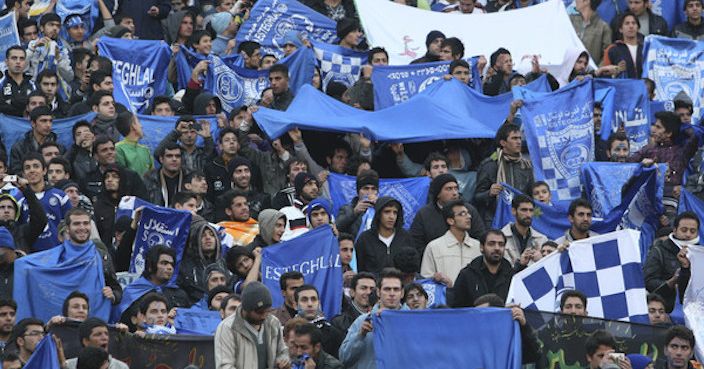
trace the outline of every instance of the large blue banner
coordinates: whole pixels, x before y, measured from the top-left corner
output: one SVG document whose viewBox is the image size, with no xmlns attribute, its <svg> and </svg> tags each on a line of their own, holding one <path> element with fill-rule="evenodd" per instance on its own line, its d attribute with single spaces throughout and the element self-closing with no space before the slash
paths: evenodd
<svg viewBox="0 0 704 369">
<path fill-rule="evenodd" d="M 65 298 L 73 291 L 79 291 L 84 293 L 89 297 L 90 307 L 90 315 L 106 320 L 110 317 L 111 302 L 103 296 L 102 290 L 105 285 L 102 259 L 94 243 L 90 240 L 86 245 L 76 246 L 66 242 L 46 251 L 34 253 L 17 259 L 14 264 L 14 280 L 13 297 L 18 304 L 17 317 L 18 321 L 24 318 L 32 317 L 47 321 L 56 315 L 60 315 Z"/>
<path fill-rule="evenodd" d="M 424 90 L 427 86 L 449 74 L 449 66 L 451 62 L 447 61 L 406 65 L 386 66 L 375 66 L 373 69 L 371 79 L 374 89 L 374 106 L 376 110 L 382 109 L 386 107 L 396 105 L 407 100 L 411 97 Z M 469 85 L 478 92 L 482 93 L 481 72 L 477 67 L 478 57 L 465 59 L 470 64 L 471 72 L 471 79 Z"/>
<path fill-rule="evenodd" d="M 323 90 L 327 90 L 327 85 L 332 81 L 339 82 L 350 88 L 359 78 L 361 71 L 361 67 L 367 63 L 367 53 L 357 51 L 340 46 L 319 42 L 313 42 L 313 48 L 319 65 Z"/>
<path fill-rule="evenodd" d="M 321 226 L 293 239 L 270 246 L 263 249 L 261 269 L 262 281 L 270 290 L 273 298 L 273 307 L 280 307 L 283 303 L 279 281 L 281 275 L 289 271 L 299 271 L 304 275 L 305 283 L 314 285 L 319 293 L 321 308 L 326 317 L 330 319 L 340 312 L 343 294 L 342 273 L 342 266 L 340 260 L 338 243 L 329 226 Z"/>
<path fill-rule="evenodd" d="M 349 106 L 328 96 L 312 87 L 307 85 L 302 88 L 288 109 L 284 112 L 261 108 L 254 115 L 257 122 L 264 132 L 271 138 L 277 138 L 294 128 L 331 132 L 352 133 L 362 133 L 373 140 L 403 143 L 465 138 L 494 138 L 498 129 L 506 119 L 513 96 L 509 93 L 496 96 L 487 96 L 477 92 L 453 78 L 448 81 L 439 81 L 430 85 L 424 91 L 405 102 L 390 108 L 369 112 Z M 542 86 L 540 79 L 533 82 L 537 86 Z M 433 129 L 428 129 L 428 122 L 433 122 Z"/>
<path fill-rule="evenodd" d="M 6 70 L 5 61 L 6 52 L 11 46 L 20 45 L 20 40 L 15 17 L 15 12 L 11 11 L 6 15 L 0 18 L 0 70 L 4 71 Z"/>
<path fill-rule="evenodd" d="M 145 266 L 145 259 L 147 251 L 153 246 L 164 245 L 175 250 L 177 255 L 174 267 L 174 273 L 171 281 L 175 281 L 178 274 L 180 262 L 182 258 L 188 239 L 192 214 L 187 211 L 168 208 L 153 205 L 143 209 L 136 235 L 130 265 L 129 272 L 134 273 L 143 273 Z"/>
<path fill-rule="evenodd" d="M 34 351 L 27 362 L 23 367 L 25 369 L 59 369 L 63 367 L 62 363 L 59 362 L 58 353 L 54 340 L 54 336 L 51 334 L 46 334 L 37 345 Z"/>
<path fill-rule="evenodd" d="M 211 92 L 220 98 L 224 107 L 228 112 L 245 104 L 251 104 L 258 101 L 263 90 L 269 87 L 268 71 L 252 70 L 244 68 L 241 64 L 241 59 L 237 54 L 221 57 L 215 55 L 205 56 L 195 53 L 182 45 L 180 52 L 175 56 L 175 63 L 177 70 L 179 88 L 185 88 L 191 76 L 192 69 L 200 60 L 210 60 L 210 65 L 204 82 L 204 89 Z M 303 47 L 287 57 L 281 59 L 278 63 L 286 65 L 289 69 L 289 87 L 294 94 L 305 84 L 311 84 L 316 64 L 314 52 L 309 48 Z"/>
<path fill-rule="evenodd" d="M 635 153 L 647 144 L 650 134 L 650 101 L 646 85 L 642 80 L 626 79 L 594 79 L 594 91 L 604 90 L 608 91 L 602 105 L 602 120 L 600 136 L 605 142 L 611 134 L 616 132 L 620 127 L 624 127 L 626 134 L 629 139 L 631 153 Z"/>
<path fill-rule="evenodd" d="M 521 340 L 519 324 L 512 318 L 511 310 L 503 308 L 466 308 L 464 309 L 444 309 L 417 311 L 409 310 L 402 311 L 384 310 L 380 315 L 372 314 L 374 349 L 378 369 L 418 368 L 431 369 L 464 368 L 468 367 L 500 369 L 521 369 Z"/>
<path fill-rule="evenodd" d="M 61 1 L 57 1 L 55 7 L 55 13 L 61 17 L 63 23 L 66 19 L 66 17 L 76 14 L 80 16 L 84 23 L 85 32 L 84 36 L 84 40 L 89 38 L 94 33 L 93 30 L 99 15 L 99 6 L 96 2 L 81 0 L 63 0 Z M 68 34 L 65 27 L 61 27 L 61 36 L 68 40 Z"/>
<path fill-rule="evenodd" d="M 144 40 L 134 40 L 102 37 L 97 45 L 100 54 L 109 58 L 113 61 L 113 79 L 121 83 L 130 99 L 131 105 L 135 111 L 142 113 L 146 112 L 154 96 L 162 95 L 166 92 L 167 82 L 167 69 L 171 55 L 171 51 L 167 44 L 161 40 L 156 41 Z"/>
<path fill-rule="evenodd" d="M 283 56 L 283 44 L 286 34 L 290 31 L 298 32 L 302 37 L 319 42 L 331 43 L 336 40 L 336 22 L 294 0 L 259 0 L 255 4 L 250 13 L 249 17 L 242 25 L 237 33 L 236 40 L 238 44 L 244 41 L 256 41 L 262 46 L 261 54 L 273 54 L 280 58 Z"/>
<path fill-rule="evenodd" d="M 31 130 L 32 126 L 28 119 L 0 114 L 0 134 L 5 145 L 6 152 L 10 154 L 12 145 L 23 138 L 24 134 Z M 75 123 L 82 120 L 90 122 L 95 118 L 95 113 L 92 112 L 81 115 L 59 119 L 54 119 L 52 125 L 52 130 L 57 136 L 57 141 L 67 149 L 73 144 L 72 129 Z"/>
<path fill-rule="evenodd" d="M 594 159 L 594 141 L 592 80 L 588 79 L 579 83 L 570 85 L 555 92 L 542 94 L 538 93 L 526 97 L 521 108 L 522 120 L 526 135 L 526 139 L 534 169 L 535 179 L 547 182 L 552 193 L 552 199 L 558 201 L 571 200 L 581 195 L 580 171 L 581 165 Z"/>
<path fill-rule="evenodd" d="M 219 312 L 217 311 L 204 310 L 200 308 L 191 307 L 193 308 L 179 308 L 177 312 L 174 324 L 178 334 L 204 335 L 209 336 L 214 335 L 218 325 L 222 320 Z"/>
<path fill-rule="evenodd" d="M 656 100 L 665 101 L 673 101 L 677 94 L 684 91 L 693 101 L 694 111 L 691 121 L 696 122 L 702 118 L 701 110 L 704 100 L 704 69 L 700 66 L 704 65 L 704 43 L 692 40 L 668 38 L 653 35 L 646 37 L 644 47 L 644 59 L 643 76 L 652 79 L 656 85 Z"/>
<path fill-rule="evenodd" d="M 428 194 L 430 181 L 429 177 L 416 177 L 412 178 L 396 179 L 381 178 L 379 185 L 379 196 L 389 196 L 395 198 L 402 204 L 404 213 L 405 229 L 409 228 L 418 210 L 425 205 Z M 330 173 L 328 177 L 331 198 L 333 205 L 333 211 L 335 215 L 343 205 L 350 204 L 357 195 L 356 186 L 356 178 L 352 176 Z"/>
</svg>

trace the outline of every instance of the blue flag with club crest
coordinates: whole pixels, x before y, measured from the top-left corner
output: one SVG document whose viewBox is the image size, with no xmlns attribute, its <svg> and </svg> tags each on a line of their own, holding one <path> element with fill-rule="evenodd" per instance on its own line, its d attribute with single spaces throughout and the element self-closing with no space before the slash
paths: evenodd
<svg viewBox="0 0 704 369">
<path fill-rule="evenodd" d="M 209 60 L 210 64 L 205 78 L 204 89 L 218 96 L 223 104 L 223 108 L 228 112 L 245 104 L 249 105 L 255 103 L 259 100 L 264 89 L 269 88 L 268 70 L 253 70 L 245 68 L 241 63 L 242 59 L 237 54 L 221 57 L 214 55 L 206 56 L 198 54 L 183 46 L 174 59 L 178 75 L 178 84 L 180 89 L 185 88 L 190 78 L 193 67 L 201 60 Z M 317 62 L 313 51 L 309 48 L 304 47 L 277 62 L 287 66 L 289 70 L 289 88 L 295 95 L 304 84 L 311 84 Z"/>
<path fill-rule="evenodd" d="M 560 297 L 565 290 L 577 290 L 585 294 L 590 316 L 613 320 L 619 320 L 642 323 L 648 323 L 647 293 L 643 275 L 639 245 L 639 232 L 632 230 L 623 230 L 572 242 L 566 251 L 553 253 L 513 276 L 506 302 L 519 304 L 526 309 L 551 312 L 559 311 Z"/>
<path fill-rule="evenodd" d="M 629 79 L 594 79 L 594 91 L 609 90 L 607 101 L 602 101 L 602 119 L 600 135 L 602 140 L 607 141 L 610 135 L 616 132 L 620 126 L 624 128 L 630 144 L 630 153 L 635 153 L 647 144 L 650 134 L 650 101 L 646 85 L 643 80 Z"/>
<path fill-rule="evenodd" d="M 56 345 L 52 334 L 46 334 L 37 345 L 34 351 L 27 362 L 22 368 L 27 369 L 60 369 L 64 366 L 59 361 Z"/>
<path fill-rule="evenodd" d="M 375 111 L 386 107 L 396 105 L 423 91 L 427 86 L 449 74 L 449 66 L 451 62 L 447 61 L 405 65 L 385 66 L 375 66 L 372 72 L 371 79 L 374 89 L 374 103 Z M 469 86 L 478 92 L 482 93 L 481 72 L 477 67 L 478 57 L 465 59 L 470 64 L 471 76 Z"/>
<path fill-rule="evenodd" d="M 423 279 L 413 282 L 420 284 L 428 295 L 427 307 L 430 308 L 447 304 L 446 296 L 447 286 L 432 279 Z"/>
<path fill-rule="evenodd" d="M 187 211 L 168 208 L 153 205 L 144 208 L 142 214 L 137 231 L 130 263 L 129 272 L 134 273 L 141 273 L 144 271 L 147 251 L 152 247 L 158 245 L 164 245 L 173 249 L 176 251 L 176 257 L 172 281 L 175 281 L 178 275 L 178 270 L 188 239 L 192 214 Z"/>
<path fill-rule="evenodd" d="M 327 90 L 327 85 L 332 81 L 340 82 L 349 88 L 358 80 L 361 72 L 361 67 L 367 63 L 367 53 L 357 51 L 340 46 L 321 42 L 313 42 L 313 49 L 320 69 L 321 79 L 323 90 Z"/>
<path fill-rule="evenodd" d="M 379 184 L 379 196 L 389 196 L 394 198 L 400 202 L 403 207 L 405 224 L 403 228 L 409 228 L 417 211 L 426 204 L 430 182 L 429 177 L 415 177 L 413 178 L 394 179 L 384 178 L 380 179 Z M 357 196 L 356 183 L 356 177 L 334 173 L 330 173 L 328 177 L 331 198 L 333 205 L 333 213 L 338 214 L 340 208 L 345 205 L 350 204 L 353 199 Z"/>
<path fill-rule="evenodd" d="M 380 315 L 372 313 L 374 351 L 376 355 L 376 368 L 383 369 L 415 368 L 432 369 L 465 368 L 521 369 L 521 337 L 519 325 L 512 317 L 511 310 L 503 308 L 466 308 L 462 309 L 403 310 L 384 310 Z"/>
<path fill-rule="evenodd" d="M 701 66 L 704 64 L 704 43 L 685 39 L 677 39 L 651 35 L 646 37 L 644 47 L 644 59 L 643 76 L 652 79 L 656 86 L 656 100 L 665 101 L 673 101 L 677 94 L 684 91 L 693 101 L 693 110 L 692 121 L 697 123 L 702 117 L 701 109 L 704 101 L 704 70 Z"/>
<path fill-rule="evenodd" d="M 536 93 L 526 97 L 520 110 L 530 155 L 534 168 L 534 180 L 547 182 L 552 193 L 552 198 L 557 201 L 571 200 L 581 195 L 580 172 L 581 165 L 594 159 L 593 106 L 592 80 L 588 79 L 579 83 L 573 84 L 551 93 Z"/>
<path fill-rule="evenodd" d="M 5 57 L 7 49 L 15 45 L 20 45 L 20 39 L 15 16 L 15 12 L 11 11 L 6 15 L 0 18 L 0 71 L 6 71 Z"/>
<path fill-rule="evenodd" d="M 272 54 L 280 58 L 284 55 L 283 47 L 286 34 L 290 31 L 298 32 L 301 38 L 327 43 L 333 43 L 336 39 L 336 22 L 330 19 L 295 0 L 258 0 L 250 12 L 249 18 L 241 25 L 236 37 L 237 44 L 246 41 L 254 41 L 260 43 L 262 55 Z"/>
<path fill-rule="evenodd" d="M 85 244 L 76 246 L 67 240 L 57 246 L 45 251 L 34 253 L 18 259 L 14 262 L 14 278 L 13 299 L 18 302 L 17 317 L 18 321 L 24 318 L 32 317 L 47 321 L 54 316 L 61 314 L 65 298 L 73 291 L 79 291 L 84 293 L 89 297 L 90 307 L 90 315 L 106 320 L 110 317 L 111 301 L 103 296 L 102 290 L 105 286 L 102 257 L 93 241 L 89 241 Z"/>
<path fill-rule="evenodd" d="M 145 113 L 154 97 L 165 93 L 167 85 L 167 69 L 171 55 L 171 51 L 168 45 L 162 40 L 134 40 L 102 37 L 97 44 L 100 55 L 110 58 L 113 62 L 113 79 L 121 84 L 130 100 L 130 104 L 136 112 Z"/>
<path fill-rule="evenodd" d="M 266 247 L 262 251 L 262 260 L 261 269 L 262 281 L 271 291 L 274 308 L 283 305 L 283 297 L 280 292 L 279 278 L 285 273 L 291 271 L 298 271 L 304 275 L 305 283 L 314 285 L 318 291 L 322 311 L 329 320 L 340 312 L 343 294 L 342 275 L 342 265 L 340 261 L 338 242 L 329 225 L 318 227 L 290 240 Z"/>
</svg>

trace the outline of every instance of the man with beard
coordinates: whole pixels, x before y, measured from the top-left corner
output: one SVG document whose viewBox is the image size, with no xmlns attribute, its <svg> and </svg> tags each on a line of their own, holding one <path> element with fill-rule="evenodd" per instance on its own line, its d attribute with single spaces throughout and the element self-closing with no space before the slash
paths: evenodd
<svg viewBox="0 0 704 369">
<path fill-rule="evenodd" d="M 700 221 L 694 212 L 683 212 L 676 217 L 673 226 L 673 232 L 663 240 L 655 240 L 649 251 L 643 269 L 646 289 L 651 293 L 655 293 L 661 296 L 665 301 L 666 312 L 672 312 L 676 300 L 677 286 L 680 271 L 683 266 L 683 262 L 678 256 L 679 251 L 689 245 L 699 245 L 699 236 Z"/>
<path fill-rule="evenodd" d="M 616 132 L 609 136 L 607 143 L 607 147 L 606 156 L 609 162 L 618 162 L 623 163 L 627 162 L 629 154 L 630 146 L 628 139 L 625 133 L 620 132 Z"/>
<path fill-rule="evenodd" d="M 684 369 L 695 368 L 690 361 L 694 356 L 695 338 L 693 331 L 688 328 L 680 325 L 681 326 L 673 326 L 667 331 L 665 339 L 665 346 L 663 352 L 665 358 L 665 362 L 662 366 L 663 369 Z"/>
<path fill-rule="evenodd" d="M 588 201 L 582 198 L 578 198 L 571 202 L 568 211 L 568 219 L 571 225 L 571 228 L 567 230 L 563 236 L 554 241 L 559 245 L 599 235 L 597 233 L 590 230 L 592 223 L 592 206 Z"/>
<path fill-rule="evenodd" d="M 514 271 L 509 261 L 504 258 L 506 243 L 506 238 L 502 231 L 495 229 L 491 229 L 484 234 L 480 240 L 480 248 L 482 255 L 476 258 L 468 265 L 461 270 L 454 284 L 454 299 L 451 303 L 453 307 L 473 307 L 475 299 L 489 293 L 496 293 L 504 302 L 507 296 L 510 284 Z"/>
<path fill-rule="evenodd" d="M 173 197 L 177 193 L 185 190 L 183 182 L 186 174 L 183 167 L 182 158 L 182 148 L 174 142 L 170 142 L 161 147 L 161 151 L 156 152 L 161 168 L 156 168 L 148 172 L 144 176 L 144 183 L 149 194 L 149 200 L 154 204 L 162 206 L 167 206 L 172 203 Z"/>
<path fill-rule="evenodd" d="M 537 261 L 541 258 L 539 247 L 549 239 L 546 236 L 531 227 L 535 206 L 533 200 L 528 196 L 521 194 L 513 198 L 512 203 L 512 214 L 515 219 L 515 223 L 510 223 L 503 227 L 502 231 L 507 238 L 505 258 L 519 270 L 524 268 L 531 263 Z"/>
<path fill-rule="evenodd" d="M 260 212 L 271 207 L 271 197 L 269 194 L 262 192 L 255 188 L 252 182 L 252 164 L 248 159 L 241 157 L 236 157 L 228 163 L 228 170 L 233 189 L 245 193 L 247 197 L 250 214 L 253 218 L 257 218 Z M 223 208 L 222 204 L 220 207 Z"/>
<path fill-rule="evenodd" d="M 0 299 L 0 353 L 4 353 L 6 345 L 11 337 L 12 331 L 16 321 L 17 304 L 14 300 L 10 299 Z"/>
<path fill-rule="evenodd" d="M 214 345 L 215 367 L 220 368 L 276 368 L 280 369 L 290 367 L 289 351 L 284 342 L 281 323 L 271 313 L 272 297 L 267 287 L 261 283 L 255 281 L 247 285 L 242 294 L 242 303 L 236 310 L 234 314 L 222 321 L 218 327 L 214 339 Z"/>
</svg>

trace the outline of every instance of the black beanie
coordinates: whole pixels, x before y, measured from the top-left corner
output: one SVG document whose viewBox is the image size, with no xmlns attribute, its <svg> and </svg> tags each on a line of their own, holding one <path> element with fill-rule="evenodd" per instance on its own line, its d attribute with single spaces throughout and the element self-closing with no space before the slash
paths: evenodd
<svg viewBox="0 0 704 369">
<path fill-rule="evenodd" d="M 427 36 L 426 37 L 426 47 L 430 47 L 429 46 L 434 40 L 438 38 L 442 38 L 445 39 L 446 37 L 442 32 L 437 30 L 432 30 L 434 31 L 429 32 Z"/>
<path fill-rule="evenodd" d="M 357 176 L 356 183 L 356 188 L 358 192 L 361 188 L 367 185 L 372 185 L 378 188 L 379 186 L 379 177 L 376 171 L 372 170 L 365 170 Z"/>
<path fill-rule="evenodd" d="M 352 18 L 343 18 L 337 22 L 336 29 L 338 39 L 341 40 L 348 34 L 355 30 L 360 30 L 360 25 L 356 20 Z"/>
<path fill-rule="evenodd" d="M 457 183 L 457 180 L 452 174 L 447 173 L 436 176 L 431 182 L 429 192 L 431 201 L 435 201 L 442 188 L 445 184 L 449 182 L 453 182 Z"/>
<path fill-rule="evenodd" d="M 243 157 L 239 156 L 237 156 L 231 160 L 228 164 L 227 168 L 230 179 L 232 178 L 232 175 L 236 168 L 237 168 L 243 165 L 247 166 L 250 170 L 251 172 L 251 162 L 247 159 Z"/>
<path fill-rule="evenodd" d="M 216 295 L 220 293 L 232 293 L 232 289 L 222 285 L 215 287 L 209 291 L 208 292 L 208 298 L 207 302 L 209 307 L 212 306 L 211 302 Z"/>
<path fill-rule="evenodd" d="M 308 182 L 313 181 L 317 181 L 316 177 L 309 173 L 305 172 L 301 172 L 296 175 L 296 176 L 294 180 L 294 184 L 295 190 L 297 195 L 301 193 L 303 188 Z"/>
</svg>

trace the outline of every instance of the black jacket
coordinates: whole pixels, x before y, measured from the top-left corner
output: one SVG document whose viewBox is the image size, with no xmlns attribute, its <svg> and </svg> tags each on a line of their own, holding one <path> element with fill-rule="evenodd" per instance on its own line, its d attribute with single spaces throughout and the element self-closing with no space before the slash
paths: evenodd
<svg viewBox="0 0 704 369">
<path fill-rule="evenodd" d="M 354 209 L 359 199 L 355 197 L 350 204 L 346 204 L 339 209 L 335 222 L 337 227 L 340 232 L 345 232 L 353 235 L 357 235 L 362 224 L 362 219 L 365 213 L 355 214 Z"/>
<path fill-rule="evenodd" d="M 151 203 L 162 206 L 170 206 L 170 204 L 165 201 L 162 189 L 162 185 L 160 173 L 161 169 L 154 169 L 144 174 L 143 178 L 145 187 L 148 194 L 148 199 Z M 184 190 L 182 182 L 186 175 L 185 171 L 182 169 L 178 176 L 179 183 L 181 183 L 174 194 Z"/>
<path fill-rule="evenodd" d="M 231 189 L 231 181 L 228 174 L 227 166 L 223 160 L 222 156 L 218 156 L 205 166 L 206 181 L 208 182 L 208 192 L 206 197 L 211 203 L 215 204 L 219 196 Z"/>
<path fill-rule="evenodd" d="M 493 283 L 489 283 L 487 273 L 489 273 L 484 262 L 484 256 L 479 256 L 468 265 L 461 270 L 454 285 L 454 300 L 450 303 L 454 307 L 473 307 L 475 300 L 479 297 L 489 293 L 495 293 L 505 301 L 509 290 L 510 284 L 514 271 L 509 261 L 502 257 L 497 274 L 490 277 L 494 279 Z M 493 288 L 489 287 L 493 284 Z"/>
<path fill-rule="evenodd" d="M 27 101 L 27 97 L 36 87 L 31 75 L 25 74 L 21 83 L 17 84 L 13 79 L 8 76 L 5 76 L 0 79 L 0 113 L 10 115 L 21 117 L 25 109 Z"/>
<path fill-rule="evenodd" d="M 643 69 L 643 46 L 642 42 L 639 42 L 637 50 L 637 58 L 636 63 L 634 63 L 627 45 L 621 41 L 617 41 L 608 48 L 608 56 L 611 64 L 615 65 L 619 64 L 623 59 L 626 63 L 626 71 L 621 73 L 627 78 L 638 79 L 642 75 Z"/>
<path fill-rule="evenodd" d="M 486 226 L 490 228 L 496 209 L 496 198 L 489 195 L 492 184 L 497 183 L 498 161 L 498 155 L 492 154 L 491 156 L 483 160 L 477 171 L 477 178 L 474 202 L 479 207 L 482 218 Z M 522 167 L 520 162 L 508 162 L 504 160 L 504 168 L 507 184 L 521 191 L 525 194 L 530 194 L 532 185 L 534 180 L 532 167 Z"/>
<path fill-rule="evenodd" d="M 336 327 L 342 331 L 347 332 L 349 328 L 352 324 L 361 314 L 354 306 L 352 303 L 351 298 L 344 296 L 343 300 L 341 313 L 333 318 L 331 322 Z"/>
<path fill-rule="evenodd" d="M 108 194 L 103 192 L 98 196 L 97 200 L 94 204 L 94 219 L 102 242 L 107 246 L 113 247 L 112 241 L 114 234 L 114 228 L 116 209 L 119 204 L 120 198 L 116 199 L 112 199 Z"/>
<path fill-rule="evenodd" d="M 647 9 L 648 14 L 649 30 L 649 34 L 654 35 L 659 35 L 667 37 L 670 37 L 669 27 L 666 20 L 662 17 L 654 13 L 649 9 Z M 619 30 L 619 18 L 618 16 L 613 19 L 611 23 L 612 35 L 612 41 L 614 42 L 622 38 L 622 35 Z"/>
<path fill-rule="evenodd" d="M 322 334 L 322 348 L 324 352 L 329 353 L 337 359 L 340 346 L 346 335 L 346 331 L 343 331 L 333 325 L 323 317 L 310 322 L 320 330 Z"/>
<path fill-rule="evenodd" d="M 651 247 L 648 253 L 643 269 L 646 289 L 652 293 L 656 293 L 662 297 L 666 302 L 665 307 L 668 314 L 673 310 L 677 291 L 666 284 L 666 281 L 671 278 L 680 266 L 677 255 L 680 250 L 678 246 L 669 238 L 664 240 L 656 240 Z"/>
<path fill-rule="evenodd" d="M 92 157 L 91 152 L 74 144 L 73 144 L 64 156 L 71 164 L 72 173 L 71 174 L 71 178 L 77 178 L 75 179 L 85 178 L 91 172 L 95 170 L 98 166 L 97 162 Z"/>
<path fill-rule="evenodd" d="M 33 134 L 33 130 L 29 129 L 23 136 L 23 138 L 15 142 L 11 147 L 10 162 L 10 171 L 15 174 L 22 174 L 22 159 L 28 152 L 37 152 L 39 148 L 39 144 L 35 140 Z M 57 142 L 57 136 L 53 131 L 46 137 L 45 142 Z M 62 145 L 58 144 L 61 153 L 63 153 L 64 149 Z"/>
<path fill-rule="evenodd" d="M 14 220 L 6 222 L 0 222 L 0 226 L 6 227 L 12 235 L 17 248 L 29 254 L 31 246 L 38 238 L 42 233 L 47 224 L 48 220 L 46 213 L 42 205 L 28 186 L 22 192 L 26 200 L 29 211 L 29 218 L 33 221 L 21 224 Z"/>
<path fill-rule="evenodd" d="M 13 292 L 14 270 L 14 261 L 13 263 L 2 265 L 0 265 L 0 299 L 13 299 Z"/>
<path fill-rule="evenodd" d="M 115 164 L 121 169 L 120 178 L 120 188 L 124 185 L 125 191 L 125 195 L 135 196 L 145 200 L 149 201 L 148 193 L 144 183 L 137 173 L 127 168 Z M 81 188 L 81 192 L 91 199 L 92 202 L 97 202 L 98 195 L 102 192 L 103 184 L 103 173 L 99 166 L 96 165 L 94 169 L 89 172 L 85 177 L 79 179 L 79 185 Z"/>
<path fill-rule="evenodd" d="M 356 242 L 355 247 L 357 259 L 357 267 L 359 272 L 369 272 L 377 274 L 385 267 L 393 267 L 393 257 L 403 246 L 410 246 L 412 240 L 409 233 L 403 229 L 403 208 L 399 209 L 396 221 L 394 238 L 389 246 L 383 243 L 379 238 L 379 225 L 382 209 L 391 202 L 396 200 L 390 197 L 382 197 L 377 200 L 375 207 L 375 214 L 373 219 L 371 228 L 360 235 Z"/>
<path fill-rule="evenodd" d="M 695 40 L 704 40 L 704 21 L 698 25 L 693 25 L 687 21 L 686 21 L 675 26 L 673 32 L 673 37 L 678 38 L 688 39 Z"/>
<path fill-rule="evenodd" d="M 443 218 L 441 209 L 434 202 L 427 204 L 417 212 L 409 230 L 412 239 L 413 245 L 419 252 L 422 255 L 428 243 L 433 240 L 445 234 L 449 227 Z M 475 207 L 468 203 L 465 203 L 471 215 L 472 219 L 471 229 L 469 232 L 470 236 L 475 239 L 480 239 L 481 235 L 485 232 L 485 226 L 479 213 Z"/>
</svg>

